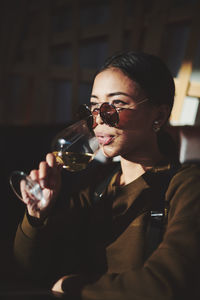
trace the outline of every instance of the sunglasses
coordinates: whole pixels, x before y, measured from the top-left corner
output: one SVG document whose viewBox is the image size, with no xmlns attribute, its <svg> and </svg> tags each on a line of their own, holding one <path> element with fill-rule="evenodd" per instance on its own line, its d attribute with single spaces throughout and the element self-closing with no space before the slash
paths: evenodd
<svg viewBox="0 0 200 300">
<path fill-rule="evenodd" d="M 111 127 L 114 127 L 118 125 L 120 119 L 119 116 L 120 112 L 124 110 L 133 110 L 139 105 L 149 100 L 148 98 L 144 98 L 133 106 L 129 108 L 117 107 L 116 105 L 105 102 L 100 105 L 95 105 L 90 108 L 85 104 L 80 106 L 78 114 L 79 118 L 88 117 L 91 123 L 91 116 L 92 118 L 93 128 L 96 127 L 95 122 L 96 124 L 95 120 L 99 114 L 104 123 Z"/>
</svg>

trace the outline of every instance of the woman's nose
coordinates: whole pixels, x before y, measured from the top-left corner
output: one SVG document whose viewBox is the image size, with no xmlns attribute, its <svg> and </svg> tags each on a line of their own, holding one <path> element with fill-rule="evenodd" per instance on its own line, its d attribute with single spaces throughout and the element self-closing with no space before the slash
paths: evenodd
<svg viewBox="0 0 200 300">
<path fill-rule="evenodd" d="M 96 125 L 97 126 L 99 124 L 103 124 L 104 123 L 101 117 L 99 111 L 98 113 L 94 118 L 94 122 Z"/>
</svg>

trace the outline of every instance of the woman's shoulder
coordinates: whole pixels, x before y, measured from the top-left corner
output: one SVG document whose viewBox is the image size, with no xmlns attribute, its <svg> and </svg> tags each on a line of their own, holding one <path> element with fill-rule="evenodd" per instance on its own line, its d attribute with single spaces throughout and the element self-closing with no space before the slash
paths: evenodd
<svg viewBox="0 0 200 300">
<path fill-rule="evenodd" d="M 173 183 L 175 183 L 177 184 L 181 182 L 187 181 L 191 181 L 192 179 L 199 178 L 200 176 L 200 163 L 187 163 L 180 165 L 177 171 L 173 177 Z M 200 189 L 200 186 L 199 187 Z"/>
<path fill-rule="evenodd" d="M 185 163 L 179 167 L 173 176 L 168 187 L 166 194 L 168 201 L 173 200 L 172 198 L 178 199 L 183 198 L 185 202 L 189 202 L 200 197 L 200 164 L 196 163 Z"/>
</svg>

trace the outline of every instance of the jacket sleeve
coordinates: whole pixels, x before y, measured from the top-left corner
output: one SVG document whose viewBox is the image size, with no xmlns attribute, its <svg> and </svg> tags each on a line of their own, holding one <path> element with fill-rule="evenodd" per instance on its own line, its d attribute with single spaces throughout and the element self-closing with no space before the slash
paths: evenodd
<svg viewBox="0 0 200 300">
<path fill-rule="evenodd" d="M 84 232 L 86 232 L 87 218 L 85 214 L 86 210 L 80 207 L 69 211 L 68 208 L 60 210 L 46 220 L 42 226 L 32 226 L 28 218 L 26 213 L 22 221 L 19 225 L 15 236 L 14 247 L 14 255 L 19 265 L 29 274 L 35 279 L 41 278 L 46 281 L 53 280 L 62 274 L 79 272 L 83 261 L 84 251 Z"/>
<path fill-rule="evenodd" d="M 167 228 L 162 242 L 159 246 L 147 260 L 142 268 L 118 274 L 105 274 L 93 283 L 84 286 L 81 293 L 84 300 L 88 299 L 95 300 L 142 300 L 148 299 L 159 300 L 200 299 L 200 292 L 197 296 L 195 290 L 200 282 L 199 269 L 200 271 L 200 169 L 193 167 L 186 168 L 175 175 L 171 182 L 166 195 L 168 201 L 170 201 L 170 208 Z"/>
</svg>

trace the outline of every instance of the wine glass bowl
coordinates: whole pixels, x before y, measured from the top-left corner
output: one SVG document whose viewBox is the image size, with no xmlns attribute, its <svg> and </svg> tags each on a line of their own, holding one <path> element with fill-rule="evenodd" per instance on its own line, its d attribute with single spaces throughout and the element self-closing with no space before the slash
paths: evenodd
<svg viewBox="0 0 200 300">
<path fill-rule="evenodd" d="M 99 145 L 98 140 L 89 126 L 87 120 L 81 120 L 70 126 L 65 129 L 54 138 L 52 145 L 52 153 L 55 155 L 57 163 L 62 165 L 66 169 L 69 171 L 74 172 L 80 171 L 86 168 L 90 161 L 92 160 L 99 149 Z"/>
</svg>

